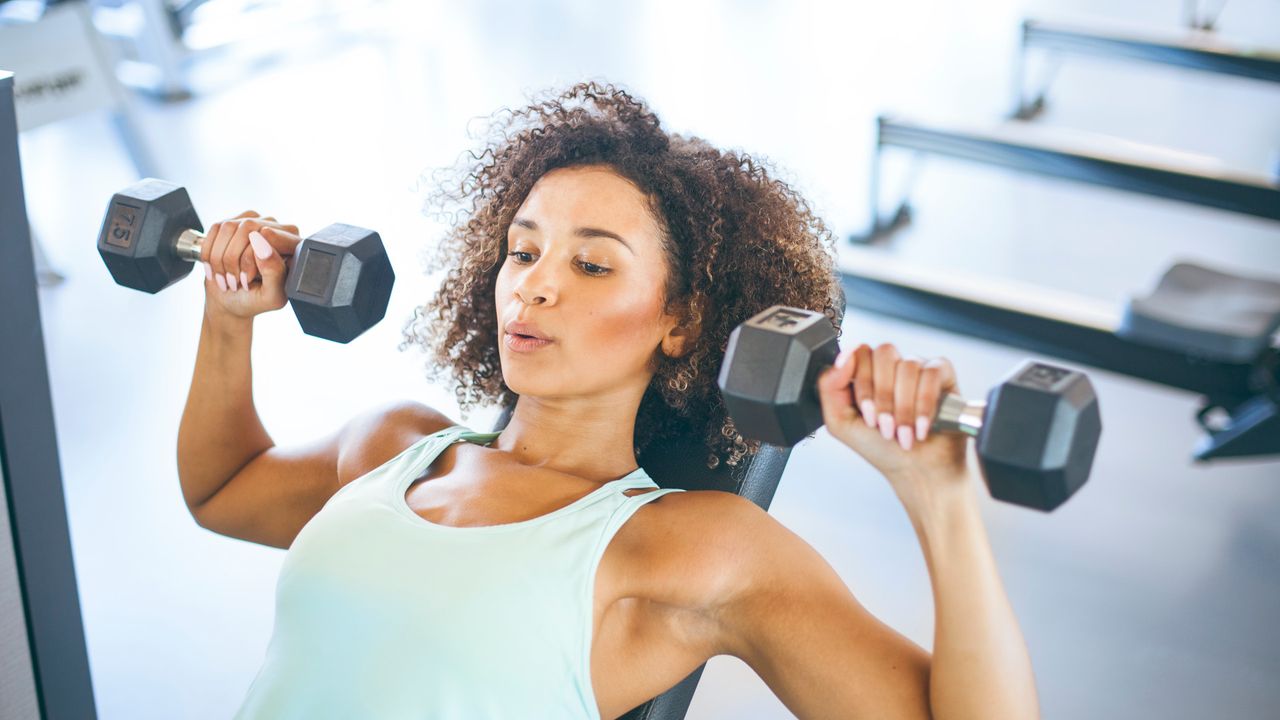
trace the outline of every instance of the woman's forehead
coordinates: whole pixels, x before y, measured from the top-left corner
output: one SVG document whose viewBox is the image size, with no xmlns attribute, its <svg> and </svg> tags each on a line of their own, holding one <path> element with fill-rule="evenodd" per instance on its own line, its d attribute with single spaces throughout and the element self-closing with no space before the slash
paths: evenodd
<svg viewBox="0 0 1280 720">
<path fill-rule="evenodd" d="M 561 223 L 576 225 L 597 225 L 626 236 L 628 231 L 632 234 L 655 234 L 657 230 L 645 195 L 636 185 L 607 166 L 585 166 L 553 170 L 540 177 L 515 215 L 531 219 L 543 226 Z"/>
</svg>

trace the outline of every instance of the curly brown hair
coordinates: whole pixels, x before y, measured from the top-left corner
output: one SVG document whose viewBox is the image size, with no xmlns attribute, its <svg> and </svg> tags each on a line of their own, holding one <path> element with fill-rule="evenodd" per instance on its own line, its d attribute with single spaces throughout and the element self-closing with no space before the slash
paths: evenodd
<svg viewBox="0 0 1280 720">
<path fill-rule="evenodd" d="M 536 181 L 552 169 L 602 164 L 635 184 L 649 200 L 651 211 L 661 230 L 667 273 L 662 306 L 685 327 L 696 329 L 696 339 L 679 358 L 655 350 L 651 365 L 655 372 L 637 410 L 634 445 L 637 456 L 651 443 L 682 436 L 705 437 L 709 469 L 723 461 L 732 466 L 757 451 L 760 443 L 743 438 L 728 417 L 716 381 L 730 333 L 738 324 L 771 305 L 782 304 L 824 312 L 839 332 L 841 290 L 833 270 L 833 236 L 801 196 L 787 184 L 770 176 L 771 164 L 740 152 L 719 150 L 700 138 L 666 132 L 647 104 L 612 84 L 585 82 L 535 100 L 526 108 L 495 112 L 481 152 L 471 152 L 453 168 L 436 174 L 437 188 L 426 206 L 453 225 L 426 266 L 429 272 L 449 268 L 438 292 L 405 323 L 400 351 L 416 345 L 428 353 L 427 375 L 436 380 L 451 376 L 463 415 L 475 405 L 513 404 L 518 396 L 505 385 L 500 368 L 495 282 L 504 259 L 508 227 Z"/>
</svg>

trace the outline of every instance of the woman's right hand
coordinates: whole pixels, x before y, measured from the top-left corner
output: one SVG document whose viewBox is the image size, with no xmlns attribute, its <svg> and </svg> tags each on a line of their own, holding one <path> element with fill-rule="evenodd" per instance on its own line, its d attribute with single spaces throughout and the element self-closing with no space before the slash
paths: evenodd
<svg viewBox="0 0 1280 720">
<path fill-rule="evenodd" d="M 278 223 L 274 217 L 260 217 L 256 211 L 248 210 L 235 217 L 215 223 L 210 228 L 201 247 L 201 261 L 205 271 L 206 311 L 244 319 L 283 307 L 287 301 L 284 285 L 287 269 L 286 258 L 291 257 L 302 240 L 295 225 Z"/>
</svg>

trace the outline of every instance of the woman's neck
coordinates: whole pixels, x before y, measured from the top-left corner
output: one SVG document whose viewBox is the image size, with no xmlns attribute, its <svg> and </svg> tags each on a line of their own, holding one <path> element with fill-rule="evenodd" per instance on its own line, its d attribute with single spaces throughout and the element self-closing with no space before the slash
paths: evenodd
<svg viewBox="0 0 1280 720">
<path fill-rule="evenodd" d="M 639 399 L 619 398 L 602 400 L 598 397 L 548 400 L 521 396 L 508 424 L 490 447 L 508 453 L 520 464 L 554 470 L 602 483 L 616 479 L 634 470 L 637 465 L 634 452 L 634 426 Z"/>
</svg>

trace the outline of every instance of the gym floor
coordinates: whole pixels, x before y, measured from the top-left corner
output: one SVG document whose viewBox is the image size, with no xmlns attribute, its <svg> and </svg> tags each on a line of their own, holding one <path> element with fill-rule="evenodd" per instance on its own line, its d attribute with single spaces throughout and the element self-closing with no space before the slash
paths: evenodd
<svg viewBox="0 0 1280 720">
<path fill-rule="evenodd" d="M 810 198 L 840 237 L 863 229 L 875 113 L 892 110 L 922 117 L 992 120 L 1008 111 L 1018 24 L 1023 17 L 1129 22 L 1154 30 L 1177 30 L 1183 6 L 1178 0 L 837 3 L 646 2 L 447 3 L 402 1 L 373 3 L 335 23 L 265 33 L 192 63 L 193 100 L 170 104 L 138 99 L 137 117 L 165 178 L 186 185 L 206 225 L 249 208 L 298 224 L 306 234 L 336 220 L 379 229 L 399 275 L 386 320 L 346 347 L 304 336 L 288 310 L 258 319 L 254 353 L 257 408 L 277 444 L 307 442 L 375 404 L 411 397 L 459 417 L 451 391 L 423 380 L 420 355 L 395 352 L 402 325 L 439 280 L 421 272 L 420 256 L 442 229 L 419 211 L 430 173 L 472 146 L 466 131 L 499 107 L 523 104 L 527 93 L 591 77 L 620 82 L 651 102 L 668 127 L 770 158 Z M 196 273 L 155 298 L 115 286 L 92 247 L 109 196 L 138 177 L 106 117 L 89 116 L 26 133 L 20 146 L 32 226 L 67 282 L 41 290 L 41 304 L 75 559 L 98 709 L 103 720 L 224 719 L 233 714 L 262 660 L 272 627 L 274 584 L 285 552 L 217 536 L 196 526 L 182 504 L 174 461 L 176 430 L 193 368 L 203 297 Z M 1280 695 L 1280 465 L 1255 460 L 1195 466 L 1197 396 L 1086 367 L 1100 396 L 1105 431 L 1088 486 L 1050 516 L 984 499 L 982 507 L 1002 576 L 1028 641 L 1046 718 L 1237 718 L 1274 716 Z M 840 248 L 844 264 L 874 263 L 881 252 L 926 267 L 1052 289 L 1114 307 L 1149 288 L 1172 261 L 1185 257 L 1237 272 L 1280 274 L 1280 233 L 1272 222 L 968 164 L 929 160 L 913 186 L 917 220 L 883 249 Z M 1044 122 L 1215 156 L 1231 167 L 1267 173 L 1276 170 L 1280 98 L 1274 86 L 1133 63 L 1075 58 L 1062 64 Z M 865 463 L 822 431 L 795 451 L 770 511 L 822 553 L 871 612 L 927 648 L 934 632 L 930 586 L 916 538 L 888 485 Z M 845 342 L 893 342 L 910 355 L 950 357 L 968 395 L 980 395 L 1027 355 L 1022 351 L 851 311 L 845 322 Z M 688 715 L 689 719 L 792 717 L 748 666 L 728 656 L 710 661 Z M 1280 4 L 1268 0 L 1234 0 L 1223 11 L 1219 30 L 1228 38 L 1280 47 Z M 466 418 L 477 429 L 490 427 L 492 412 Z"/>
</svg>

